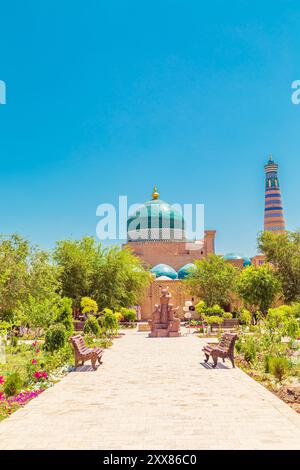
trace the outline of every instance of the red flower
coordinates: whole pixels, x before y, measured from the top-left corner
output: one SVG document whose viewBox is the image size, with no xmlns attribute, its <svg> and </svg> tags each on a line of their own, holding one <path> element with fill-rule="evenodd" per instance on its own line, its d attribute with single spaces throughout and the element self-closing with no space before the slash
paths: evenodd
<svg viewBox="0 0 300 470">
<path fill-rule="evenodd" d="M 47 372 L 43 371 L 41 374 L 43 378 L 48 379 L 48 375 Z"/>
<path fill-rule="evenodd" d="M 31 362 L 33 363 L 31 364 L 37 364 L 37 361 L 34 357 Z"/>
<path fill-rule="evenodd" d="M 34 377 L 39 380 L 41 377 L 41 373 L 37 371 L 34 373 Z"/>
<path fill-rule="evenodd" d="M 36 347 L 37 345 L 37 341 L 35 341 L 32 343 L 33 347 Z"/>
<path fill-rule="evenodd" d="M 4 393 L 2 392 L 0 392 L 0 400 L 4 400 L 5 396 L 4 398 Z"/>
<path fill-rule="evenodd" d="M 0 385 L 4 384 L 5 381 L 4 376 L 0 376 Z"/>
<path fill-rule="evenodd" d="M 36 349 L 36 350 L 37 355 L 40 351 L 39 349 Z"/>
</svg>

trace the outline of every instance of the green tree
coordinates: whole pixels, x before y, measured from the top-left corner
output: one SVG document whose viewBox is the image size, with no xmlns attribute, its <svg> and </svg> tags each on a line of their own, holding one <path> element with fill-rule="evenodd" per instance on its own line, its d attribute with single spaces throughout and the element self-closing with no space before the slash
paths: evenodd
<svg viewBox="0 0 300 470">
<path fill-rule="evenodd" d="M 82 313 L 84 314 L 88 313 L 92 313 L 96 314 L 98 311 L 98 307 L 97 302 L 89 297 L 84 297 L 81 299 L 81 303 Z"/>
<path fill-rule="evenodd" d="M 202 299 L 208 307 L 212 307 L 217 304 L 218 305 L 224 306 L 230 302 L 232 293 L 236 291 L 236 283 L 238 275 L 237 269 L 225 261 L 222 257 L 212 254 L 202 260 L 195 260 L 195 262 L 197 269 L 191 273 L 185 281 L 188 285 L 193 295 L 194 295 Z"/>
<path fill-rule="evenodd" d="M 259 234 L 258 241 L 258 247 L 261 252 L 265 254 L 266 260 L 274 265 L 276 274 L 281 283 L 285 301 L 289 303 L 295 301 L 300 300 L 300 232 L 285 232 L 277 234 L 269 231 L 266 231 Z"/>
<path fill-rule="evenodd" d="M 30 247 L 29 243 L 17 234 L 12 234 L 14 235 L 0 237 L 0 319 L 7 320 L 12 320 L 16 309 L 20 301 L 22 301 L 26 298 L 27 292 L 28 272 L 27 268 L 30 251 Z"/>
<path fill-rule="evenodd" d="M 253 312 L 258 309 L 265 315 L 274 300 L 276 295 L 280 292 L 280 283 L 276 277 L 273 270 L 266 264 L 258 267 L 250 266 L 242 270 L 238 283 L 238 292 L 248 308 Z"/>
<path fill-rule="evenodd" d="M 120 307 L 129 307 L 137 304 L 142 291 L 147 286 L 150 281 L 150 275 L 143 267 L 139 258 L 134 255 L 129 249 L 114 246 L 105 249 L 102 256 L 97 259 L 94 267 L 93 274 L 91 291 L 91 297 L 95 299 L 100 309 L 110 308 L 117 311 Z"/>
<path fill-rule="evenodd" d="M 60 279 L 62 286 L 62 295 L 73 299 L 74 307 L 80 307 L 80 302 L 82 297 L 89 296 L 91 291 L 91 283 L 93 275 L 94 266 L 96 265 L 96 260 L 101 259 L 102 255 L 101 245 L 96 243 L 95 239 L 91 237 L 84 237 L 80 240 L 64 240 L 57 242 L 54 254 L 54 259 L 59 267 L 60 269 Z"/>
<path fill-rule="evenodd" d="M 69 336 L 73 334 L 74 329 L 72 311 L 72 299 L 65 297 L 59 301 L 58 308 L 58 312 L 56 320 L 57 322 L 62 324 L 65 328 L 67 333 Z"/>
</svg>

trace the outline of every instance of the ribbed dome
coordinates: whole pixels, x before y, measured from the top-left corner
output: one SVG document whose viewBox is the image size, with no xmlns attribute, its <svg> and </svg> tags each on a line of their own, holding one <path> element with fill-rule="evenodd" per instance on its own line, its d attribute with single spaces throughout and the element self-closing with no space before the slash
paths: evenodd
<svg viewBox="0 0 300 470">
<path fill-rule="evenodd" d="M 127 225 L 127 231 L 128 241 L 153 241 L 162 240 L 166 241 L 170 240 L 175 241 L 180 241 L 185 240 L 184 225 L 184 218 L 180 211 L 173 207 L 168 203 L 158 199 L 158 194 L 155 189 L 152 200 L 147 202 L 136 210 L 134 214 L 128 218 Z"/>
<path fill-rule="evenodd" d="M 196 265 L 192 263 L 187 263 L 187 264 L 181 267 L 178 272 L 178 277 L 179 279 L 183 279 L 190 275 L 193 272 L 197 269 Z"/>
<path fill-rule="evenodd" d="M 166 264 L 158 264 L 151 269 L 151 273 L 155 275 L 156 278 L 163 276 L 165 276 L 171 279 L 177 279 L 177 272 L 170 266 Z"/>
</svg>

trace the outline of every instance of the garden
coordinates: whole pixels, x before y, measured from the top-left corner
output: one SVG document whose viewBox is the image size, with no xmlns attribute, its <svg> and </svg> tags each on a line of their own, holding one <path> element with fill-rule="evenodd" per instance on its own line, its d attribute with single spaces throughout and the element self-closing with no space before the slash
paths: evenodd
<svg viewBox="0 0 300 470">
<path fill-rule="evenodd" d="M 128 251 L 116 247 L 104 248 L 91 237 L 85 237 L 79 241 L 67 240 L 58 242 L 54 251 L 50 254 L 32 245 L 16 234 L 0 238 L 0 420 L 8 416 L 60 380 L 74 368 L 73 350 L 68 338 L 76 332 L 82 334 L 86 345 L 91 347 L 98 346 L 105 348 L 110 347 L 115 339 L 120 337 L 119 329 L 123 325 L 130 326 L 136 318 L 135 310 L 129 306 L 136 304 L 141 291 L 150 280 L 149 275 L 142 267 L 139 260 Z"/>
<path fill-rule="evenodd" d="M 229 323 L 231 330 L 237 332 L 239 338 L 235 344 L 236 364 L 250 376 L 259 382 L 291 406 L 295 411 L 300 412 L 300 236 L 298 232 L 278 234 L 263 232 L 258 239 L 259 248 L 266 257 L 266 263 L 259 266 L 252 265 L 241 270 L 227 263 L 220 257 L 212 255 L 203 260 L 195 262 L 197 269 L 188 276 L 187 283 L 192 295 L 201 299 L 196 305 L 196 317 L 190 324 L 201 338 L 221 337 L 225 330 L 224 326 Z"/>
</svg>

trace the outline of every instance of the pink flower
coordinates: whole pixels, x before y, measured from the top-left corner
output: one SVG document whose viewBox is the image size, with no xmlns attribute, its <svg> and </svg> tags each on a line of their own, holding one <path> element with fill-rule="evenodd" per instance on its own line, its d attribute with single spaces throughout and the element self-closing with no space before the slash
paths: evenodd
<svg viewBox="0 0 300 470">
<path fill-rule="evenodd" d="M 31 364 L 37 364 L 37 361 L 34 357 L 31 362 L 33 363 Z"/>
<path fill-rule="evenodd" d="M 37 341 L 35 341 L 32 343 L 33 347 L 36 347 L 37 345 Z"/>
<path fill-rule="evenodd" d="M 4 400 L 4 393 L 2 392 L 0 392 L 0 400 Z"/>
<path fill-rule="evenodd" d="M 5 380 L 3 376 L 0 376 L 0 385 L 4 384 Z"/>
<path fill-rule="evenodd" d="M 48 375 L 46 371 L 42 371 L 44 372 L 41 372 L 41 374 L 44 379 L 48 379 Z"/>
<path fill-rule="evenodd" d="M 34 373 L 34 377 L 39 380 L 41 377 L 41 373 L 37 371 Z"/>
<path fill-rule="evenodd" d="M 37 355 L 40 351 L 40 349 L 36 349 L 36 350 Z"/>
</svg>

